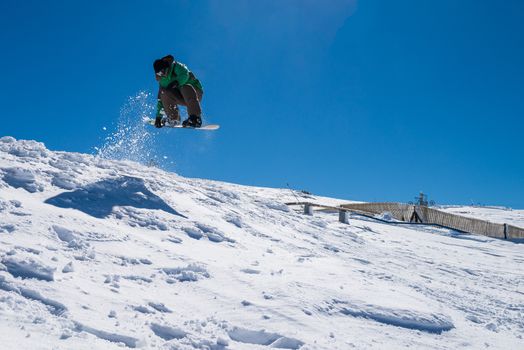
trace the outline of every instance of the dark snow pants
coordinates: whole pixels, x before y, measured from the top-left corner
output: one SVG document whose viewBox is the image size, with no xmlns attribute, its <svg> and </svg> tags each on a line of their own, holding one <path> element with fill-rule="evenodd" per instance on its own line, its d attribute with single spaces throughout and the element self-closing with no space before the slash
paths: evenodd
<svg viewBox="0 0 524 350">
<path fill-rule="evenodd" d="M 163 105 L 166 115 L 171 119 L 180 120 L 180 117 L 178 109 L 178 105 L 186 106 L 188 115 L 194 115 L 201 116 L 201 109 L 200 102 L 203 96 L 203 92 L 194 88 L 193 86 L 187 84 L 177 88 L 159 88 L 159 98 Z"/>
</svg>

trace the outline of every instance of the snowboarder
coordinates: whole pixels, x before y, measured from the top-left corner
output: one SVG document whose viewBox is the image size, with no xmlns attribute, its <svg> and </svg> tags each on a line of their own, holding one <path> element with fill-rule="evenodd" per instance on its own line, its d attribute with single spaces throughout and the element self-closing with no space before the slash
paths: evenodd
<svg viewBox="0 0 524 350">
<path fill-rule="evenodd" d="M 167 122 L 174 126 L 180 124 L 180 117 L 178 105 L 186 106 L 189 117 L 181 123 L 185 127 L 192 127 L 199 128 L 202 124 L 201 109 L 200 102 L 203 96 L 203 89 L 201 83 L 187 67 L 186 65 L 176 61 L 172 55 L 168 55 L 160 59 L 155 60 L 153 65 L 155 73 L 156 79 L 159 83 L 155 124 L 158 129 L 165 125 L 166 120 L 162 116 L 162 109 L 167 116 Z"/>
</svg>

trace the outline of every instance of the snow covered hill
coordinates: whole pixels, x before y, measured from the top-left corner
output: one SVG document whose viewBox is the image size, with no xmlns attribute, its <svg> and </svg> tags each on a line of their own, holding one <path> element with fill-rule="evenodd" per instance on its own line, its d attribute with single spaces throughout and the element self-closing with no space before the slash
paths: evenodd
<svg viewBox="0 0 524 350">
<path fill-rule="evenodd" d="M 49 151 L 39 142 L 0 138 L 0 349 L 113 349 L 132 348 L 155 349 L 397 349 L 409 347 L 415 349 L 524 349 L 524 245 L 421 226 L 396 227 L 359 217 L 351 217 L 349 226 L 338 222 L 336 214 L 325 212 L 307 216 L 282 204 L 295 199 L 289 190 L 250 187 L 205 180 L 186 178 L 132 162 L 104 160 L 90 155 Z M 523 211 L 500 211 L 514 222 L 523 222 Z M 307 200 L 336 204 L 344 201 L 308 196 Z"/>
</svg>

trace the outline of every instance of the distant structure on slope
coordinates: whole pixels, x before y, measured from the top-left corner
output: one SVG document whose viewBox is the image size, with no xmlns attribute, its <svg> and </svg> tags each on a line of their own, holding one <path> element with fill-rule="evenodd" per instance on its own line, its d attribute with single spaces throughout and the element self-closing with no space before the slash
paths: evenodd
<svg viewBox="0 0 524 350">
<path fill-rule="evenodd" d="M 413 202 L 410 201 L 409 204 L 419 206 L 423 206 L 427 207 L 436 205 L 435 204 L 435 201 L 431 200 L 432 201 L 428 201 L 428 196 L 421 191 L 418 196 L 414 197 L 415 201 Z"/>
</svg>

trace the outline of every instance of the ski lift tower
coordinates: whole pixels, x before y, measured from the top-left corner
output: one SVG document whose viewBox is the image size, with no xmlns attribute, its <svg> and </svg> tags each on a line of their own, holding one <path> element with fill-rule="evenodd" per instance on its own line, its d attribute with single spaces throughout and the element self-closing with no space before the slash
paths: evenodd
<svg viewBox="0 0 524 350">
<path fill-rule="evenodd" d="M 418 222 L 422 223 L 426 221 L 423 218 L 423 212 L 421 211 L 421 207 L 426 207 L 435 205 L 435 201 L 428 201 L 428 197 L 421 191 L 418 196 L 414 197 L 415 202 L 409 202 L 410 205 L 414 205 L 414 210 L 412 215 L 410 219 L 410 222 Z"/>
<path fill-rule="evenodd" d="M 411 204 L 413 204 L 420 207 L 421 206 L 422 206 L 426 207 L 435 205 L 435 203 L 433 200 L 429 201 L 428 200 L 428 196 L 421 191 L 418 196 L 414 198 L 415 200 L 415 202 Z"/>
</svg>

